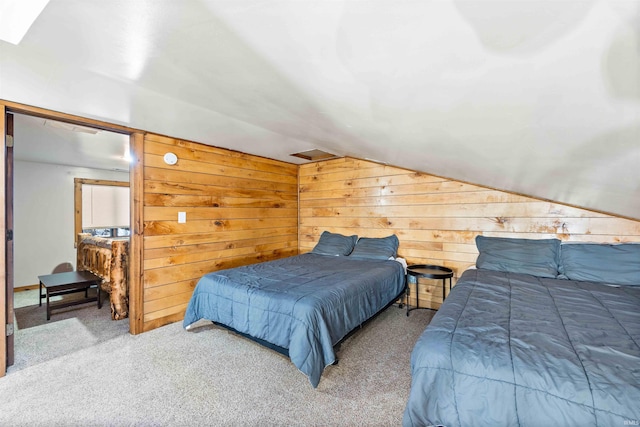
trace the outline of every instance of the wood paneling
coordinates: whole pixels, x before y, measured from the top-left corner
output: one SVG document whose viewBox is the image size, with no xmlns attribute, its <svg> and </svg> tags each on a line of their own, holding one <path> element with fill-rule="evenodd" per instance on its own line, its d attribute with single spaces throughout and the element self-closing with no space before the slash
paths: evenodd
<svg viewBox="0 0 640 427">
<path fill-rule="evenodd" d="M 500 191 L 395 167 L 351 158 L 343 158 L 301 165 L 299 172 L 299 245 L 301 254 L 311 250 L 324 230 L 368 237 L 383 237 L 395 233 L 400 239 L 399 256 L 406 258 L 409 264 L 431 264 L 447 266 L 454 270 L 454 281 L 468 267 L 474 265 L 478 254 L 474 240 L 477 235 L 539 239 L 552 237 L 567 241 L 596 242 L 640 242 L 640 222 Z M 442 298 L 441 281 L 421 280 L 419 288 L 420 306 L 438 308 Z M 412 287 L 412 301 L 416 292 Z"/>
<path fill-rule="evenodd" d="M 321 161 L 300 166 L 167 137 L 143 133 L 138 130 L 19 104 L 2 101 L 0 107 L 9 106 L 11 110 L 131 134 L 131 149 L 134 160 L 130 170 L 132 214 L 130 256 L 130 331 L 135 334 L 183 319 L 188 299 L 201 275 L 211 271 L 280 258 L 311 250 L 323 230 L 372 237 L 382 237 L 395 233 L 400 239 L 399 255 L 411 263 L 429 263 L 453 268 L 456 278 L 468 267 L 474 264 L 477 254 L 474 239 L 478 234 L 501 237 L 543 238 L 556 237 L 566 241 L 599 242 L 640 242 L 640 222 L 496 190 L 373 162 L 350 158 Z M 442 295 L 440 281 L 423 281 L 420 287 L 420 304 L 438 308 Z M 163 155 L 170 151 L 178 156 L 179 162 L 171 167 L 163 162 Z M 187 212 L 187 224 L 177 224 L 177 212 Z M 5 295 L 0 284 L 0 318 L 3 314 Z M 0 235 L 4 235 L 4 223 L 0 221 Z M 6 366 L 0 361 L 0 376 Z"/>
<path fill-rule="evenodd" d="M 143 217 L 144 223 L 143 274 L 141 280 L 143 329 L 148 330 L 182 319 L 190 297 L 199 278 L 209 272 L 298 254 L 298 235 L 297 166 L 295 165 L 176 139 L 147 134 L 144 141 Z M 166 152 L 174 152 L 180 160 L 172 166 L 164 164 L 163 157 Z M 186 212 L 187 223 L 178 224 L 178 212 Z"/>
</svg>

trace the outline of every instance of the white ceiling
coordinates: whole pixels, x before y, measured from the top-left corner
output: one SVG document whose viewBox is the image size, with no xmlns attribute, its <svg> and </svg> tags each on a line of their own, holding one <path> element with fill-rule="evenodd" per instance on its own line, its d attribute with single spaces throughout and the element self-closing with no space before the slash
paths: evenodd
<svg viewBox="0 0 640 427">
<path fill-rule="evenodd" d="M 19 114 L 14 114 L 14 156 L 16 160 L 109 170 L 125 172 L 129 170 L 129 160 L 124 156 L 129 153 L 129 137 L 125 135 L 69 125 L 36 117 Z M 88 129 L 97 133 L 87 133 Z"/>
<path fill-rule="evenodd" d="M 640 219 L 640 0 L 378 0 L 51 0 L 18 46 L 0 41 L 0 98 L 79 115 L 295 163 L 303 162 L 289 154 L 318 147 L 336 154 L 379 160 L 393 165 Z"/>
</svg>

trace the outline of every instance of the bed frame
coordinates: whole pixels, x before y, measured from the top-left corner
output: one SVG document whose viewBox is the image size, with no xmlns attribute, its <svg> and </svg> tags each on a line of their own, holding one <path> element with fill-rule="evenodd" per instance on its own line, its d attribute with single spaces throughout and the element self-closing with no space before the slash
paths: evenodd
<svg viewBox="0 0 640 427">
<path fill-rule="evenodd" d="M 338 342 L 334 346 L 336 353 L 339 351 L 341 345 L 345 341 L 392 305 L 397 304 L 400 309 L 404 308 L 404 304 L 401 299 L 406 293 L 406 289 L 407 285 L 405 280 L 405 286 L 395 299 L 381 309 L 368 319 L 353 329 Z M 249 339 L 261 345 L 277 352 L 289 358 L 289 351 L 288 349 L 239 331 L 231 327 L 224 324 L 212 321 L 213 324 L 228 330 L 236 334 Z M 336 356 L 336 361 L 331 365 L 337 365 L 339 361 Z"/>
</svg>

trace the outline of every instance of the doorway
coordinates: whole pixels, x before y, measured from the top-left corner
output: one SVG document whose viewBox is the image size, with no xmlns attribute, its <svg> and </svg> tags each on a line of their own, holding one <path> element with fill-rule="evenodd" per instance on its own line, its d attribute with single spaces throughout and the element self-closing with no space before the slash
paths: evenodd
<svg viewBox="0 0 640 427">
<path fill-rule="evenodd" d="M 14 209 L 22 212 L 17 218 L 13 230 L 5 229 L 5 234 L 14 233 L 17 252 L 12 266 L 5 262 L 5 279 L 13 270 L 15 288 L 31 287 L 38 282 L 37 275 L 50 274 L 58 264 L 70 262 L 75 266 L 75 256 L 73 222 L 73 176 L 80 170 L 84 178 L 88 174 L 97 178 L 118 176 L 118 180 L 129 180 L 135 175 L 124 157 L 132 150 L 141 155 L 141 134 L 134 134 L 118 127 L 102 123 L 54 113 L 43 115 L 43 110 L 27 111 L 10 108 L 5 112 L 13 114 L 16 159 L 13 165 L 18 167 L 14 174 L 18 177 L 14 187 L 20 187 L 21 194 L 30 194 L 29 200 L 18 200 L 21 196 L 6 201 L 5 207 L 10 209 L 12 202 L 18 202 Z M 56 196 L 53 190 L 55 181 L 64 181 L 64 177 L 70 179 L 68 204 L 63 196 Z M 24 269 L 25 259 L 21 253 L 34 241 L 38 242 L 32 247 L 44 249 L 49 257 L 37 253 L 26 257 L 30 268 Z M 44 211 L 49 219 L 68 223 L 71 227 L 47 224 L 36 218 L 36 211 Z M 9 315 L 9 305 L 14 306 L 5 293 L 2 303 L 5 313 Z M 137 333 L 132 316 L 125 328 L 132 333 Z M 5 345 L 2 352 L 4 361 L 12 360 L 6 352 L 10 349 Z M 70 246 L 70 250 L 51 249 L 51 241 L 57 247 Z M 61 217 L 54 210 L 55 206 L 67 212 Z M 139 221 L 132 215 L 132 232 Z M 6 366 L 0 365 L 0 377 L 6 373 Z M 135 255 L 129 258 L 132 264 L 140 261 Z M 117 148 L 104 140 L 117 141 Z M 2 291 L 8 290 L 10 285 L 5 282 Z M 66 134 L 65 141 L 60 142 L 60 135 Z M 29 145 L 34 138 L 39 145 Z M 131 141 L 138 141 L 135 147 L 131 147 Z M 7 332 L 12 330 L 7 322 Z M 134 298 L 138 293 L 130 292 Z M 141 161 L 136 163 L 141 169 Z M 136 306 L 135 299 L 131 305 Z"/>
</svg>

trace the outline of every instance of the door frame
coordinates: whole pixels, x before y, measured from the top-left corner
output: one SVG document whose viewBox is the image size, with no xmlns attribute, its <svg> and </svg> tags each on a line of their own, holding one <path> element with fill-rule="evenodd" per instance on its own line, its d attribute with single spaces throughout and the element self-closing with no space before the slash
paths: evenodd
<svg viewBox="0 0 640 427">
<path fill-rule="evenodd" d="M 3 319 L 0 325 L 0 378 L 6 374 L 6 360 L 7 356 L 6 331 L 7 300 L 6 295 L 7 288 L 6 277 L 6 229 L 5 154 L 7 143 L 5 118 L 7 113 L 16 113 L 91 127 L 122 134 L 129 135 L 132 161 L 129 168 L 130 180 L 130 220 L 129 289 L 129 333 L 134 334 L 143 333 L 143 270 L 142 266 L 143 258 L 143 189 L 144 131 L 110 123 L 8 101 L 0 100 L 0 127 L 2 131 L 2 150 L 0 150 L 0 194 L 2 201 L 0 212 L 0 237 L 5 243 L 0 245 L 0 318 Z"/>
<path fill-rule="evenodd" d="M 13 148 L 14 124 L 14 117 L 12 113 L 5 112 L 5 139 L 9 140 L 5 146 L 5 157 L 4 161 L 5 169 L 4 175 L 5 179 L 4 183 L 5 195 L 5 225 L 7 236 L 5 240 L 5 281 L 6 313 L 6 328 L 9 329 L 5 334 L 6 338 L 6 365 L 8 367 L 14 364 L 14 339 L 15 335 L 14 314 L 14 244 L 12 234 L 14 227 L 14 221 L 13 202 L 14 194 L 13 187 L 14 165 Z"/>
<path fill-rule="evenodd" d="M 0 330 L 0 376 L 5 376 L 7 365 L 7 326 L 6 322 L 7 314 L 7 304 L 6 297 L 7 293 L 5 256 L 6 258 L 6 244 L 0 244 L 0 263 L 2 264 L 0 270 Z M 2 148 L 0 151 L 0 162 L 2 171 L 0 174 L 0 191 L 2 199 L 0 213 L 0 238 L 6 243 L 6 233 L 5 214 L 6 210 L 5 177 L 5 152 L 7 143 L 6 132 L 6 109 L 4 105 L 0 105 L 0 129 L 2 129 Z"/>
</svg>

